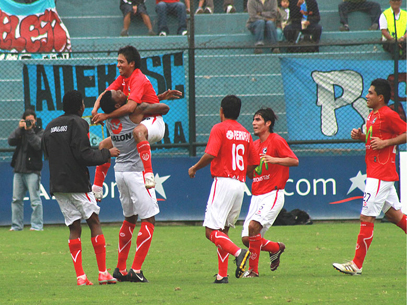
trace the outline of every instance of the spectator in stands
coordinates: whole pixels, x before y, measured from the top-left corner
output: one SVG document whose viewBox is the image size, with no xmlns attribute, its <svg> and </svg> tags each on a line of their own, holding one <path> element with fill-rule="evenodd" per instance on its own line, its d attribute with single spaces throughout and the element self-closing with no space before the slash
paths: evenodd
<svg viewBox="0 0 407 305">
<path fill-rule="evenodd" d="M 156 6 L 155 10 L 156 10 L 158 21 L 158 28 L 159 36 L 165 36 L 169 34 L 169 30 L 167 24 L 167 15 L 170 14 L 176 15 L 178 20 L 178 26 L 177 35 L 187 35 L 186 12 L 186 5 L 178 0 L 156 0 Z"/>
<path fill-rule="evenodd" d="M 186 14 L 190 14 L 190 0 L 185 0 L 184 3 L 185 1 L 186 10 Z"/>
<path fill-rule="evenodd" d="M 381 8 L 379 3 L 373 1 L 359 0 L 343 0 L 343 2 L 338 5 L 338 10 L 340 18 L 340 22 L 343 25 L 338 29 L 341 31 L 349 31 L 350 29 L 348 23 L 348 13 L 356 11 L 363 11 L 368 13 L 371 19 L 372 24 L 368 30 L 378 30 L 378 23 L 381 12 Z"/>
<path fill-rule="evenodd" d="M 281 0 L 278 7 L 276 25 L 277 35 L 277 39 L 278 41 L 282 41 L 284 40 L 284 36 L 283 31 L 286 25 L 290 24 L 289 17 L 289 0 Z"/>
<path fill-rule="evenodd" d="M 391 54 L 394 60 L 395 44 L 396 38 L 400 51 L 399 59 L 406 59 L 406 47 L 407 25 L 407 12 L 400 8 L 402 4 L 402 0 L 390 0 L 390 7 L 383 12 L 380 17 L 379 21 L 382 34 L 382 40 L 388 42 L 383 45 L 383 49 Z"/>
<path fill-rule="evenodd" d="M 147 10 L 143 0 L 120 0 L 120 9 L 123 14 L 123 28 L 120 35 L 123 36 L 129 36 L 128 30 L 130 25 L 132 15 L 133 16 L 137 16 L 141 17 L 141 18 L 148 29 L 148 34 L 151 36 L 157 35 L 153 30 L 150 18 L 147 12 Z"/>
<path fill-rule="evenodd" d="M 214 5 L 213 0 L 199 0 L 198 7 L 195 13 L 196 14 L 201 14 L 205 13 L 209 14 L 213 14 L 214 10 Z M 223 0 L 223 9 L 225 13 L 235 13 L 236 11 L 235 7 L 234 6 L 234 0 Z M 203 6 L 204 7 L 204 2 L 206 5 L 204 10 Z"/>
<path fill-rule="evenodd" d="M 277 0 L 248 0 L 248 10 L 249 18 L 246 25 L 255 37 L 256 40 L 255 45 L 255 53 L 258 54 L 263 53 L 264 40 L 266 35 L 267 39 L 271 42 L 272 48 L 272 53 L 281 53 L 277 45 L 277 33 L 275 24 L 277 16 Z"/>
<path fill-rule="evenodd" d="M 320 15 L 318 5 L 316 0 L 298 0 L 289 2 L 290 18 L 291 23 L 284 28 L 284 35 L 287 41 L 293 43 L 296 41 L 301 32 L 304 34 L 308 34 L 311 35 L 311 40 L 316 43 L 319 43 L 322 32 L 322 27 L 319 23 L 320 19 Z M 302 29 L 302 23 L 303 15 L 301 12 L 301 6 L 304 2 L 305 1 L 308 15 L 307 14 L 307 19 L 304 23 L 305 29 Z M 318 46 L 314 49 L 318 52 Z"/>
</svg>

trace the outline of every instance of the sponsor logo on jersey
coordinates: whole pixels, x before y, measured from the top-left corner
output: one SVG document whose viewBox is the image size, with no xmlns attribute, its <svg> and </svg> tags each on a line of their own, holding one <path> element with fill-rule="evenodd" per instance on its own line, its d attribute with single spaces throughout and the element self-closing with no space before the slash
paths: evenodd
<svg viewBox="0 0 407 305">
<path fill-rule="evenodd" d="M 128 140 L 132 139 L 132 134 L 130 131 L 130 133 L 119 135 L 112 135 L 111 137 L 112 141 L 117 142 L 125 141 Z"/>
<path fill-rule="evenodd" d="M 117 135 L 118 133 L 119 135 L 122 130 L 122 125 L 120 119 L 115 118 L 110 121 L 110 128 L 113 133 L 113 134 Z"/>
<path fill-rule="evenodd" d="M 63 126 L 58 126 L 52 127 L 50 131 L 51 133 L 58 132 L 66 132 L 67 130 L 67 125 Z"/>
<path fill-rule="evenodd" d="M 228 130 L 226 134 L 226 138 L 230 140 L 235 139 L 233 140 L 238 140 L 243 141 L 250 142 L 250 135 L 248 132 L 236 130 L 232 131 L 233 130 Z"/>
</svg>

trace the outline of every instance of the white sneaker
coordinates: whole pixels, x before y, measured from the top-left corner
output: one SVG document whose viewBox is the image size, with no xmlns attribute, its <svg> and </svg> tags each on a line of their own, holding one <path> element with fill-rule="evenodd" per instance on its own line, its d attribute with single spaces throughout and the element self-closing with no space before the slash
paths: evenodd
<svg viewBox="0 0 407 305">
<path fill-rule="evenodd" d="M 187 30 L 182 31 L 182 34 L 180 35 L 185 36 L 188 34 Z"/>
<path fill-rule="evenodd" d="M 164 31 L 163 31 L 159 33 L 159 36 L 167 36 L 166 32 Z"/>
<path fill-rule="evenodd" d="M 92 185 L 92 191 L 95 197 L 96 201 L 100 202 L 103 198 L 103 187 L 98 186 L 96 185 Z"/>
<path fill-rule="evenodd" d="M 210 7 L 206 7 L 204 11 L 205 14 L 213 14 L 213 13 Z"/>
<path fill-rule="evenodd" d="M 201 7 L 197 7 L 199 8 L 195 11 L 195 15 L 198 14 L 203 14 L 204 12 L 203 8 Z"/>
<path fill-rule="evenodd" d="M 145 181 L 145 185 L 146 189 L 154 188 L 155 186 L 154 174 L 152 173 L 146 173 L 144 176 Z"/>
<path fill-rule="evenodd" d="M 226 13 L 235 13 L 236 11 L 235 7 L 232 5 L 228 5 L 226 9 Z"/>
<path fill-rule="evenodd" d="M 337 263 L 333 263 L 333 267 L 339 271 L 346 274 L 354 275 L 358 275 L 362 274 L 362 268 L 360 269 L 352 262 L 354 261 L 352 261 L 342 264 Z"/>
</svg>

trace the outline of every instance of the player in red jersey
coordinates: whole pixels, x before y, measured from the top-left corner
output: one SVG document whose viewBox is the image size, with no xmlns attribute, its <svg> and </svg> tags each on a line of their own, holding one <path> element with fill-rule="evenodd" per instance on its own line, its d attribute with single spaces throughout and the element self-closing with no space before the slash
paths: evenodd
<svg viewBox="0 0 407 305">
<path fill-rule="evenodd" d="M 252 172 L 247 175 L 253 179 L 252 188 L 252 197 L 248 214 L 243 225 L 242 238 L 243 243 L 248 247 L 251 254 L 249 262 L 249 268 L 243 275 L 243 277 L 259 277 L 258 266 L 260 251 L 269 251 L 271 271 L 275 271 L 279 265 L 280 259 L 280 255 L 284 252 L 285 244 L 264 239 L 264 234 L 273 224 L 281 210 L 284 204 L 284 189 L 289 176 L 289 167 L 298 166 L 299 162 L 296 156 L 282 137 L 272 131 L 277 117 L 271 108 L 259 109 L 254 115 L 253 120 L 253 126 L 254 134 L 260 138 L 254 142 L 255 149 L 260 157 L 260 165 Z"/>
<path fill-rule="evenodd" d="M 400 180 L 395 166 L 396 150 L 396 146 L 407 142 L 406 129 L 407 131 L 407 124 L 400 118 L 399 114 L 389 108 L 387 105 L 390 99 L 391 91 L 390 83 L 386 80 L 382 79 L 375 79 L 371 84 L 367 96 L 367 106 L 372 109 L 367 119 L 366 127 L 367 133 L 363 134 L 360 128 L 351 130 L 351 138 L 355 140 L 365 141 L 366 153 L 365 159 L 367 167 L 367 176 L 362 208 L 360 218 L 361 223 L 360 232 L 357 239 L 356 250 L 355 255 L 353 260 L 344 264 L 334 263 L 333 267 L 339 271 L 346 274 L 357 275 L 362 273 L 362 266 L 367 252 L 373 238 L 374 221 L 382 210 L 385 214 L 387 219 L 398 226 L 406 233 L 407 218 L 401 211 L 401 205 L 393 182 Z"/>
<path fill-rule="evenodd" d="M 95 103 L 92 113 L 92 119 L 95 124 L 100 123 L 107 119 L 118 117 L 133 113 L 137 106 L 144 102 L 152 104 L 159 103 L 159 100 L 171 98 L 178 98 L 182 92 L 175 90 L 168 90 L 158 97 L 149 79 L 140 71 L 141 63 L 141 58 L 137 49 L 132 46 L 127 46 L 119 49 L 118 54 L 117 65 L 120 74 L 114 82 L 102 93 L 99 96 Z M 133 132 L 133 136 L 137 144 L 137 148 L 144 166 L 144 176 L 146 189 L 155 187 L 154 177 L 151 160 L 151 152 L 150 143 L 154 143 L 161 140 L 165 131 L 165 125 L 161 115 L 156 115 L 152 116 L 146 116 L 139 125 L 134 128 Z M 101 113 L 97 113 L 100 106 L 100 100 L 104 93 L 110 90 L 120 90 L 128 99 L 126 104 L 109 114 Z M 95 179 L 94 184 L 92 188 L 99 201 L 103 195 L 103 182 L 111 163 L 107 163 L 96 168 Z"/>
<path fill-rule="evenodd" d="M 214 283 L 228 283 L 227 270 L 229 253 L 236 257 L 236 277 L 240 278 L 243 274 L 246 262 L 251 253 L 247 250 L 239 248 L 228 237 L 229 228 L 234 225 L 240 213 L 244 192 L 246 173 L 252 171 L 260 161 L 254 149 L 251 135 L 243 126 L 236 121 L 240 113 L 241 100 L 233 95 L 228 95 L 221 101 L 220 115 L 221 123 L 214 125 L 211 131 L 205 152 L 201 159 L 188 170 L 189 177 L 194 178 L 197 171 L 210 164 L 211 174 L 214 179 L 208 199 L 204 222 L 206 237 L 217 246 L 218 262 L 218 273 Z"/>
</svg>

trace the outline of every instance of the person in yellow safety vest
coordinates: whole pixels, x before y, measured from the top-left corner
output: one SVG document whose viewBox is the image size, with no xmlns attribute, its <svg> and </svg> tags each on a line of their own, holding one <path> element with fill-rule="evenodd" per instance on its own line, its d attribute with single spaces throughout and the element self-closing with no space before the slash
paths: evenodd
<svg viewBox="0 0 407 305">
<path fill-rule="evenodd" d="M 402 4 L 402 0 L 390 0 L 390 8 L 386 9 L 381 15 L 379 21 L 380 28 L 382 33 L 382 40 L 390 43 L 383 44 L 383 49 L 391 54 L 394 59 L 394 53 L 395 43 L 396 37 L 400 50 L 400 59 L 406 59 L 406 47 L 407 25 L 407 12 L 400 8 Z"/>
</svg>

